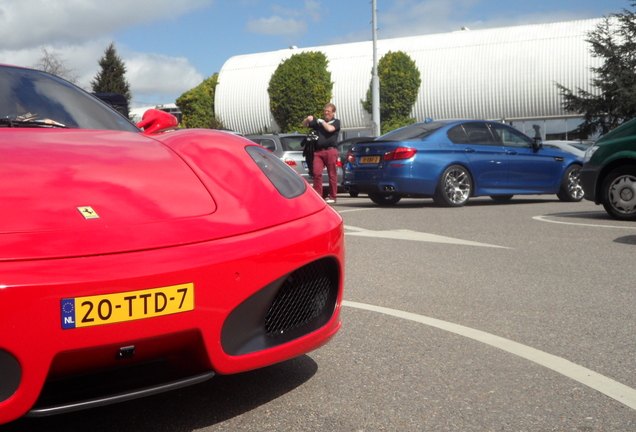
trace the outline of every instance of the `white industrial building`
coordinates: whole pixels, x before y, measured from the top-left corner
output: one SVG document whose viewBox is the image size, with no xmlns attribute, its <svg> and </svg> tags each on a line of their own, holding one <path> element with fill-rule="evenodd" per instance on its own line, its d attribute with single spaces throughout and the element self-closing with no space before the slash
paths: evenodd
<svg viewBox="0 0 636 432">
<path fill-rule="evenodd" d="M 555 83 L 559 83 L 568 88 L 595 92 L 590 85 L 593 75 L 589 68 L 600 66 L 602 60 L 591 56 L 588 35 L 600 23 L 601 18 L 577 21 L 477 30 L 463 30 L 449 33 L 377 40 L 378 60 L 389 51 L 403 51 L 413 59 L 421 74 L 422 82 L 412 115 L 417 120 L 463 118 L 485 119 L 505 121 L 534 137 L 533 125 L 539 125 L 543 138 L 562 139 L 580 123 L 580 117 L 564 112 L 561 106 L 562 99 Z M 271 76 L 282 61 L 295 54 L 307 51 L 321 51 L 327 56 L 329 69 L 334 84 L 332 101 L 337 107 L 337 117 L 341 120 L 343 129 L 351 134 L 368 135 L 371 130 L 371 118 L 361 105 L 370 84 L 373 56 L 372 41 L 304 48 L 296 48 L 232 57 L 222 67 L 216 89 L 215 104 L 216 115 L 227 127 L 245 134 L 279 130 L 271 114 L 267 90 Z"/>
</svg>

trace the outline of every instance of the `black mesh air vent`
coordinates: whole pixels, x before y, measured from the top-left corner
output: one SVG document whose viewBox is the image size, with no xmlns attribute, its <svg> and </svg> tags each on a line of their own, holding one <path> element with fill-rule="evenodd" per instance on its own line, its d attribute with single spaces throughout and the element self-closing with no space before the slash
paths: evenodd
<svg viewBox="0 0 636 432">
<path fill-rule="evenodd" d="M 327 302 L 332 284 L 326 262 L 321 260 L 310 264 L 295 271 L 285 280 L 274 299 L 265 319 L 265 330 L 267 335 L 271 337 L 279 335 L 308 323 L 321 314 Z"/>
<path fill-rule="evenodd" d="M 246 299 L 229 314 L 224 323 L 221 335 L 221 343 L 224 351 L 230 355 L 240 355 L 258 351 L 280 345 L 304 336 L 326 325 L 334 314 L 340 287 L 341 272 L 337 259 L 326 257 L 307 264 L 272 282 Z"/>
</svg>

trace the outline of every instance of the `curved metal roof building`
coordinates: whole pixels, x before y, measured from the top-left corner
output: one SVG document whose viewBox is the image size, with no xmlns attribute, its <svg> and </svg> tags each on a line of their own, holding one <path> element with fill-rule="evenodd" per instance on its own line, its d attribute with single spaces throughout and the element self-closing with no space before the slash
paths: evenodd
<svg viewBox="0 0 636 432">
<path fill-rule="evenodd" d="M 423 78 L 412 114 L 419 122 L 428 117 L 436 119 L 465 118 L 496 119 L 523 126 L 528 121 L 573 118 L 561 109 L 561 98 L 555 83 L 559 83 L 570 89 L 580 88 L 592 92 L 590 67 L 601 66 L 601 60 L 591 56 L 587 35 L 600 23 L 601 19 L 586 20 L 447 33 L 381 40 L 377 41 L 378 59 L 390 51 L 403 51 L 413 59 Z M 337 107 L 343 130 L 371 129 L 371 118 L 361 105 L 370 84 L 373 58 L 372 41 L 306 48 L 297 48 L 231 57 L 221 69 L 215 99 L 216 114 L 226 126 L 246 134 L 279 130 L 270 112 L 267 90 L 270 78 L 280 63 L 294 54 L 307 51 L 322 51 L 327 57 L 334 87 L 332 101 Z M 571 121 L 570 130 L 576 125 Z"/>
</svg>

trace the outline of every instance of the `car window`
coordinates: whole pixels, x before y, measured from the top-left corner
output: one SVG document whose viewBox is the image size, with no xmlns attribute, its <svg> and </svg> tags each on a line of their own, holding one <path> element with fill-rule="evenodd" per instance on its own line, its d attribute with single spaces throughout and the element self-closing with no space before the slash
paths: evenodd
<svg viewBox="0 0 636 432">
<path fill-rule="evenodd" d="M 591 145 L 586 144 L 578 143 L 574 144 L 570 144 L 571 146 L 583 151 L 586 151 L 589 147 Z"/>
<path fill-rule="evenodd" d="M 557 146 L 556 145 L 543 143 L 543 147 L 545 148 L 549 148 L 561 150 L 561 148 Z"/>
<path fill-rule="evenodd" d="M 475 122 L 473 123 L 465 123 L 462 125 L 468 138 L 468 143 L 475 145 L 497 145 L 493 136 L 485 123 Z"/>
<path fill-rule="evenodd" d="M 272 139 L 257 139 L 259 140 L 254 140 L 256 141 L 262 146 L 267 149 L 273 152 L 274 152 L 276 148 L 275 141 Z"/>
<path fill-rule="evenodd" d="M 498 124 L 492 123 L 490 125 L 493 130 L 493 133 L 500 138 L 504 146 L 512 147 L 525 148 L 533 148 L 533 143 L 531 139 L 525 135 L 518 131 L 512 128 L 502 124 Z"/>
<path fill-rule="evenodd" d="M 462 125 L 458 125 L 448 130 L 447 135 L 451 142 L 458 144 L 469 144 L 469 139 L 467 134 Z"/>
<path fill-rule="evenodd" d="M 428 136 L 440 128 L 447 125 L 444 123 L 428 122 L 430 123 L 421 123 L 408 126 L 397 129 L 379 137 L 377 140 L 382 141 L 397 141 L 420 140 Z"/>
<path fill-rule="evenodd" d="M 283 145 L 283 149 L 286 151 L 303 151 L 301 144 L 305 137 L 303 134 L 298 136 L 293 136 L 281 137 L 281 141 Z"/>
<path fill-rule="evenodd" d="M 137 128 L 126 118 L 110 107 L 93 96 L 63 80 L 43 72 L 33 70 L 0 66 L 0 118 L 12 120 L 27 125 L 30 121 L 34 122 L 39 121 L 53 123 L 70 128 L 101 130 L 110 130 L 138 132 Z"/>
</svg>

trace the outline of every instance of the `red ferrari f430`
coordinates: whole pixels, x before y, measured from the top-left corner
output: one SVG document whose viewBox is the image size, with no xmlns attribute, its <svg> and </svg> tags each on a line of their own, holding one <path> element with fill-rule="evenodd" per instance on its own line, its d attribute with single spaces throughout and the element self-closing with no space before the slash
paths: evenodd
<svg viewBox="0 0 636 432">
<path fill-rule="evenodd" d="M 243 138 L 221 131 L 195 129 L 179 131 L 175 117 L 160 110 L 148 110 L 138 126 L 92 95 L 45 72 L 0 65 L 0 424 L 25 416 L 41 416 L 107 404 L 198 383 L 216 374 L 229 374 L 259 368 L 307 353 L 327 343 L 341 327 L 339 315 L 343 287 L 344 249 L 342 218 L 295 172 L 267 150 Z"/>
</svg>

